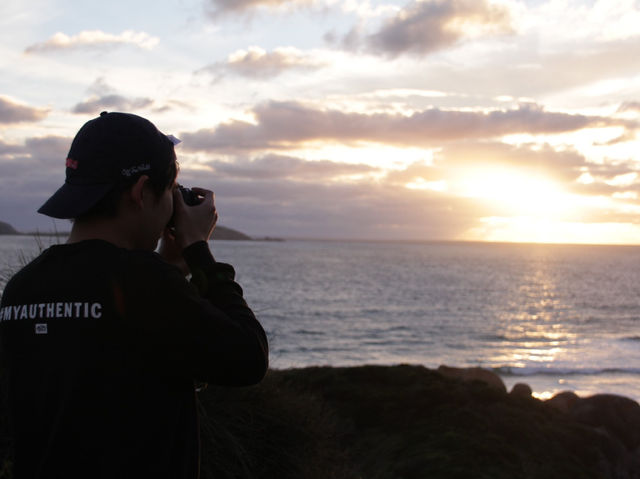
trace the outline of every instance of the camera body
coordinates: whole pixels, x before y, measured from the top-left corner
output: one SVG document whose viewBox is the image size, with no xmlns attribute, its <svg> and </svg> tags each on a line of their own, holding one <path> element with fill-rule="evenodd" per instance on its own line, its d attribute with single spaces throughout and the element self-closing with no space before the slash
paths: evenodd
<svg viewBox="0 0 640 479">
<path fill-rule="evenodd" d="M 188 187 L 181 186 L 183 185 L 178 184 L 177 187 L 182 195 L 184 201 L 187 206 L 193 206 L 198 204 L 202 202 L 203 198 L 202 198 L 196 193 Z"/>
</svg>

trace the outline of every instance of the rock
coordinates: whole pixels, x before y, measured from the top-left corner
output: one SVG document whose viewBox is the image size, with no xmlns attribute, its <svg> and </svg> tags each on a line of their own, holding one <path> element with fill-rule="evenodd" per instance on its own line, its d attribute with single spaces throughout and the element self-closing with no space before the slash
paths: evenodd
<svg viewBox="0 0 640 479">
<path fill-rule="evenodd" d="M 548 399 L 545 403 L 564 413 L 568 413 L 572 406 L 580 399 L 574 392 L 570 391 L 564 391 L 557 394 L 550 399 Z"/>
<path fill-rule="evenodd" d="M 580 399 L 573 404 L 569 411 L 570 416 L 582 423 L 597 428 L 603 429 L 621 441 L 629 451 L 636 451 L 640 446 L 640 406 L 637 402 L 625 397 L 611 394 L 600 394 Z"/>
<path fill-rule="evenodd" d="M 510 391 L 510 395 L 514 397 L 529 398 L 532 396 L 532 391 L 531 387 L 527 384 L 523 383 L 516 383 Z"/>
<path fill-rule="evenodd" d="M 477 367 L 469 368 L 458 368 L 441 365 L 437 371 L 445 377 L 460 379 L 464 381 L 479 381 L 485 383 L 493 388 L 506 392 L 506 387 L 500 377 L 496 374 L 489 370 Z"/>
</svg>

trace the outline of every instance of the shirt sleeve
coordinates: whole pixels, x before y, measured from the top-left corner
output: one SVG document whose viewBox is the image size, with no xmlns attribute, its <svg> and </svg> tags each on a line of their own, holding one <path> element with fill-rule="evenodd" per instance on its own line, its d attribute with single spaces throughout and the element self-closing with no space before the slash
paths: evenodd
<svg viewBox="0 0 640 479">
<path fill-rule="evenodd" d="M 268 367 L 268 345 L 265 332 L 244 299 L 242 288 L 235 281 L 235 272 L 233 266 L 215 261 L 205 241 L 188 246 L 182 253 L 192 273 L 191 282 L 186 281 L 178 269 L 162 260 L 158 255 L 148 256 L 139 264 L 130 265 L 122 279 L 124 304 L 122 319 L 126 329 L 131 333 L 130 338 L 148 366 L 164 369 L 170 374 L 190 377 L 216 384 L 236 386 L 255 384 L 263 378 Z"/>
</svg>

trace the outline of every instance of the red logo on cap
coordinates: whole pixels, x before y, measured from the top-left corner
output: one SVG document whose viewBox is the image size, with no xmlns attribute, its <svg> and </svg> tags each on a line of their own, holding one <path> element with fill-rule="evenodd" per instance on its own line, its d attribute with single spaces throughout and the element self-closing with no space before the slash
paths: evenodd
<svg viewBox="0 0 640 479">
<path fill-rule="evenodd" d="M 74 170 L 78 168 L 78 161 L 74 160 L 70 159 L 72 158 L 67 158 L 66 161 L 66 167 L 74 169 Z"/>
</svg>

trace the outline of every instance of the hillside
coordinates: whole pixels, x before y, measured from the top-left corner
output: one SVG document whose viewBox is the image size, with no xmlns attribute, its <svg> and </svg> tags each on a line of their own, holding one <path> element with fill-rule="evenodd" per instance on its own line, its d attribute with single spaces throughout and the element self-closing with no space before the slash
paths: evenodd
<svg viewBox="0 0 640 479">
<path fill-rule="evenodd" d="M 213 239 L 228 240 L 251 240 L 252 238 L 245 234 L 236 230 L 222 226 L 216 226 L 213 235 Z M 15 235 L 22 234 L 46 236 L 50 234 L 63 235 L 67 235 L 67 232 L 50 233 L 46 232 L 28 233 L 20 233 L 8 223 L 0 221 L 0 235 Z"/>
<path fill-rule="evenodd" d="M 216 226 L 212 235 L 212 239 L 227 240 L 251 240 L 252 238 L 245 234 L 233 229 L 221 226 Z"/>
<path fill-rule="evenodd" d="M 15 228 L 9 224 L 4 222 L 0 221 L 0 235 L 10 235 L 19 234 Z"/>
</svg>

